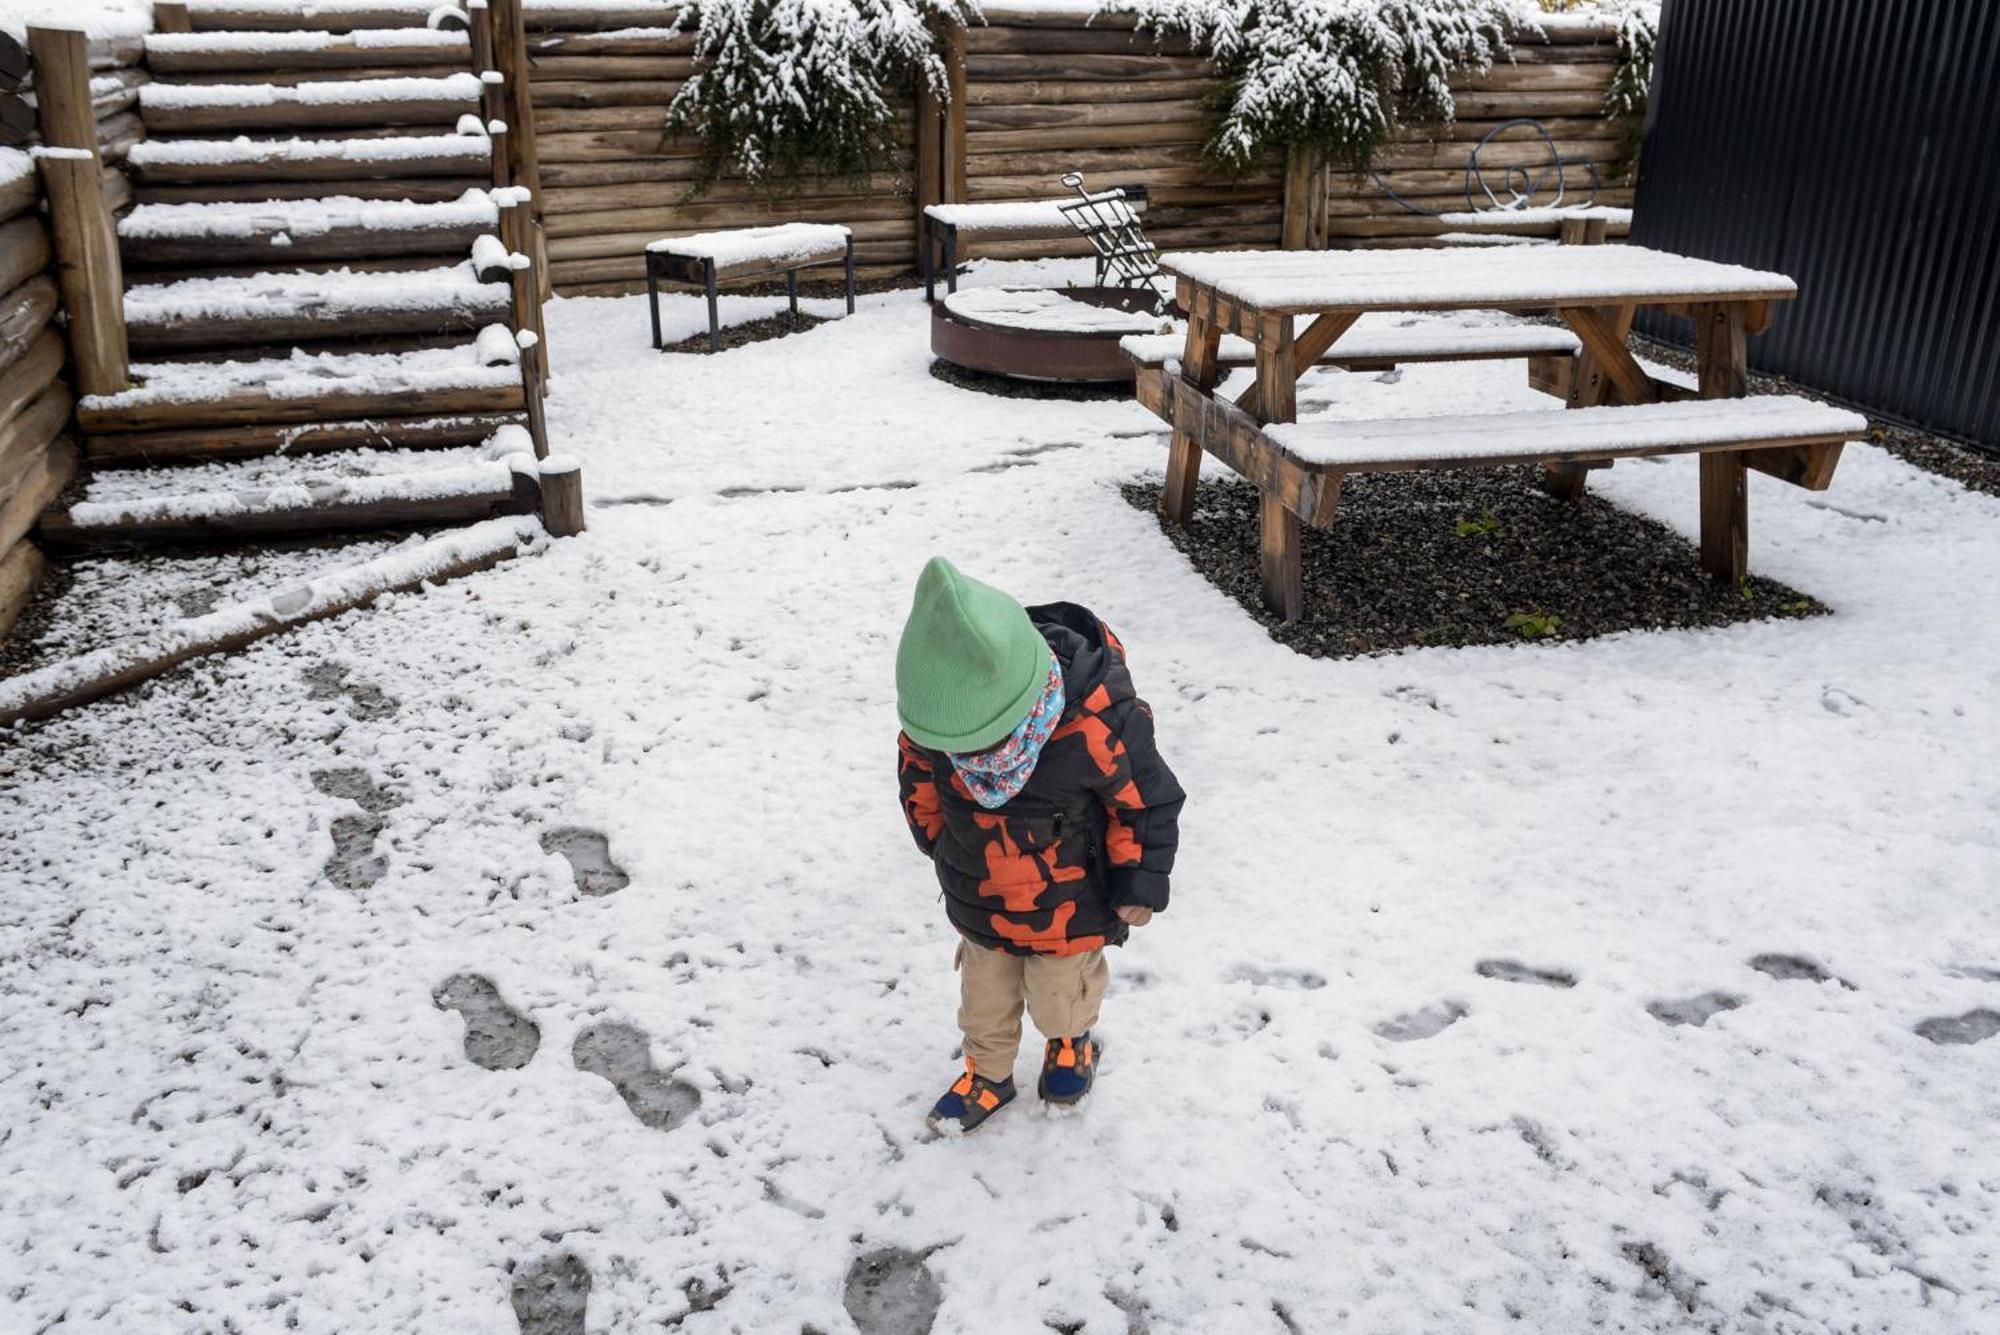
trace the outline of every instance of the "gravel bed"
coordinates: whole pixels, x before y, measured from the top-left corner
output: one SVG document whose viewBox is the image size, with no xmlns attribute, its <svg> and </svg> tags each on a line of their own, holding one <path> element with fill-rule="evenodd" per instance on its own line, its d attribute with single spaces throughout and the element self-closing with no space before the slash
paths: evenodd
<svg viewBox="0 0 2000 1335">
<path fill-rule="evenodd" d="M 747 345 L 783 337 L 808 330 L 828 321 L 802 312 L 796 316 L 787 311 L 744 323 L 724 327 L 719 331 L 720 351 L 724 352 Z M 709 336 L 705 330 L 684 340 L 666 345 L 663 351 L 689 354 L 708 355 L 710 351 Z"/>
<path fill-rule="evenodd" d="M 1861 405 L 1845 404 L 1870 416 L 1869 442 L 1912 465 L 1955 480 L 1968 489 L 2000 497 L 2000 456 L 1950 441 L 1916 428 L 1884 421 Z M 1689 372 L 1695 371 L 1694 356 L 1685 348 L 1641 335 L 1633 335 L 1634 351 L 1649 359 Z M 1777 376 L 1753 373 L 1748 382 L 1752 393 L 1796 394 L 1823 400 L 1834 397 L 1824 391 Z M 1834 485 L 1837 491 L 1839 483 L 1837 472 Z"/>
<path fill-rule="evenodd" d="M 1240 480 L 1203 481 L 1198 489 L 1194 517 L 1185 530 L 1163 524 L 1163 531 L 1204 576 L 1235 599 L 1281 643 L 1312 657 L 1345 657 L 1422 647 L 1579 640 L 1621 631 L 1723 626 L 1745 621 L 1818 615 L 1829 611 L 1820 601 L 1771 579 L 1753 576 L 1736 587 L 1718 585 L 1700 569 L 1697 548 L 1667 528 L 1588 493 L 1580 504 L 1561 502 L 1540 491 L 1532 467 L 1351 476 L 1343 489 L 1339 519 L 1332 529 L 1302 531 L 1305 616 L 1284 624 L 1262 602 L 1258 555 L 1258 491 Z M 1156 512 L 1161 488 L 1157 482 L 1128 484 L 1121 490 L 1131 505 Z"/>
</svg>

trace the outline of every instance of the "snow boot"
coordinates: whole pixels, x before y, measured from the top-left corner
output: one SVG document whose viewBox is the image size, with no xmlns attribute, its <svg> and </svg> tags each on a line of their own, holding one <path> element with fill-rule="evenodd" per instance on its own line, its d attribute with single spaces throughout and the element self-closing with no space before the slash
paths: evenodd
<svg viewBox="0 0 2000 1335">
<path fill-rule="evenodd" d="M 1047 1041 L 1044 1061 L 1037 1092 L 1045 1102 L 1061 1105 L 1071 1105 L 1080 1101 L 1091 1087 L 1101 1046 L 1086 1032 L 1073 1038 L 1058 1038 Z"/>
<path fill-rule="evenodd" d="M 965 1072 L 935 1104 L 927 1119 L 932 1130 L 955 1128 L 962 1133 L 974 1130 L 996 1111 L 1014 1099 L 1016 1092 L 1012 1077 L 996 1082 L 979 1075 L 968 1058 Z"/>
</svg>

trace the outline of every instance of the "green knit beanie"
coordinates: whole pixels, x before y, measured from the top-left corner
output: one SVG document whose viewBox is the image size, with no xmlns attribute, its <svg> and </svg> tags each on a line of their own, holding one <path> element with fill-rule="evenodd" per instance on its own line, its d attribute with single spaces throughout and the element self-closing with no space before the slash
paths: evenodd
<svg viewBox="0 0 2000 1335">
<path fill-rule="evenodd" d="M 904 732 L 918 744 L 936 750 L 959 753 L 979 752 L 1001 741 L 1027 716 L 1047 679 L 1050 650 L 1021 605 L 1006 593 L 963 575 L 944 558 L 933 557 L 918 579 L 913 606 L 899 642 L 896 667 L 899 718 Z"/>
</svg>

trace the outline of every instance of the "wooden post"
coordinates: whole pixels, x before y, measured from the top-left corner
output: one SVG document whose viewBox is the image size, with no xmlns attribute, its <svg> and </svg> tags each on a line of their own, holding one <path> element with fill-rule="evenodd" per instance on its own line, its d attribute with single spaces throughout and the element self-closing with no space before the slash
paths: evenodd
<svg viewBox="0 0 2000 1335">
<path fill-rule="evenodd" d="M 540 462 L 539 473 L 541 491 L 540 508 L 544 526 L 551 536 L 559 538 L 573 536 L 584 531 L 586 527 L 579 461 L 573 455 L 552 455 Z"/>
<path fill-rule="evenodd" d="M 1736 583 L 1747 575 L 1748 528 L 1747 469 L 1741 452 L 1704 452 L 1700 457 L 1700 546 L 1703 569 L 1715 579 Z M 1746 313 L 1742 303 L 1700 303 L 1692 306 L 1700 398 L 1707 399 L 1744 396 L 1748 391 Z"/>
<path fill-rule="evenodd" d="M 88 43 L 81 31 L 36 27 L 28 31 L 37 84 L 38 118 L 45 147 L 36 151 L 48 201 L 58 282 L 63 298 L 78 391 L 87 394 L 109 394 L 124 390 L 129 382 L 129 354 L 123 306 L 124 281 L 114 225 L 104 192 L 104 172 L 97 154 L 97 128 L 91 102 Z"/>
<path fill-rule="evenodd" d="M 1265 602 L 1286 621 L 1295 621 L 1304 613 L 1299 519 L 1284 505 L 1273 488 L 1260 485 L 1260 565 Z M 1297 369 L 1291 316 L 1266 316 L 1259 319 L 1256 360 L 1259 417 L 1267 424 L 1295 421 Z"/>
<path fill-rule="evenodd" d="M 506 138 L 512 184 L 528 187 L 532 194 L 530 206 L 538 217 L 541 206 L 538 154 L 530 88 L 530 75 L 521 0 L 491 0 L 493 38 L 496 66 L 506 77 L 504 102 L 509 130 Z"/>
<path fill-rule="evenodd" d="M 511 320 L 520 352 L 520 369 L 527 426 L 538 460 L 548 456 L 545 408 L 546 353 L 541 333 L 540 284 L 534 265 L 534 227 L 524 189 L 517 187 L 498 193 L 500 240 L 512 254 L 528 257 L 527 267 L 511 267 L 509 275 Z"/>
<path fill-rule="evenodd" d="M 1288 148 L 1284 182 L 1281 247 L 1290 251 L 1314 248 L 1316 230 L 1323 236 L 1328 225 L 1325 195 L 1326 179 L 1321 169 L 1321 155 L 1310 146 L 1294 143 Z"/>
<path fill-rule="evenodd" d="M 915 132 L 915 225 L 919 272 L 928 273 L 932 258 L 922 253 L 929 243 L 925 223 L 925 210 L 929 205 L 942 203 L 945 178 L 943 155 L 948 135 L 945 122 L 947 102 L 941 102 L 925 80 L 920 83 L 917 93 Z M 940 43 L 948 48 L 948 38 L 940 35 Z"/>
<path fill-rule="evenodd" d="M 33 64 L 39 127 L 43 143 L 47 146 L 96 150 L 98 142 L 90 81 L 89 43 L 85 33 L 74 29 L 30 27 L 29 40 Z"/>
<path fill-rule="evenodd" d="M 1161 499 L 1162 516 L 1170 521 L 1182 525 L 1191 519 L 1203 450 L 1195 435 L 1177 425 L 1181 418 L 1180 395 L 1176 394 L 1174 414 L 1177 423 L 1171 435 L 1166 477 Z M 1206 396 L 1219 380 L 1218 358 L 1220 331 L 1199 305 L 1191 302 L 1180 379 Z"/>
<path fill-rule="evenodd" d="M 947 35 L 945 58 L 948 75 L 948 98 L 945 108 L 945 122 L 941 145 L 944 155 L 941 171 L 944 202 L 961 203 L 967 200 L 968 190 L 966 34 L 964 26 L 953 23 Z"/>
</svg>

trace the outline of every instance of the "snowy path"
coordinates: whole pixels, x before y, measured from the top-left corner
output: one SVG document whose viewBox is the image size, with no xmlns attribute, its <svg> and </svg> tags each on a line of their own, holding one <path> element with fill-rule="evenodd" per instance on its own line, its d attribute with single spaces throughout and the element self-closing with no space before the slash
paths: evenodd
<svg viewBox="0 0 2000 1335">
<path fill-rule="evenodd" d="M 939 1332 L 1666 1330 L 1972 1332 L 2000 1326 L 2000 1042 L 1929 1042 L 1924 1021 L 2000 1010 L 2000 504 L 1856 446 L 1824 496 L 1754 479 L 1752 563 L 1835 606 L 1831 619 L 1328 663 L 1291 655 L 1194 573 L 1116 485 L 1162 464 L 1163 442 L 1135 405 L 987 399 L 927 376 L 921 303 L 902 293 L 865 299 L 856 318 L 708 359 L 651 353 L 642 298 L 553 306 L 554 428 L 586 461 L 592 532 L 532 560 L 288 637 L 45 726 L 0 750 L 0 1325 L 11 1331 L 511 1331 L 510 1264 L 591 1276 L 590 1331 L 853 1331 L 842 1293 L 857 1257 L 893 1248 L 924 1255 L 942 1295 Z M 1119 630 L 1190 798 L 1174 907 L 1114 960 L 1104 1076 L 1078 1115 L 1049 1119 L 1027 1100 L 969 1141 L 925 1141 L 920 1114 L 954 1071 L 949 931 L 895 809 L 891 658 L 911 579 L 934 550 L 1025 597 L 1085 601 Z M 1398 385 L 1325 374 L 1300 389 L 1308 413 L 1428 413 L 1535 400 L 1505 365 L 1411 368 Z M 1593 474 L 1593 488 L 1688 531 L 1695 507 L 1692 459 Z"/>
</svg>

